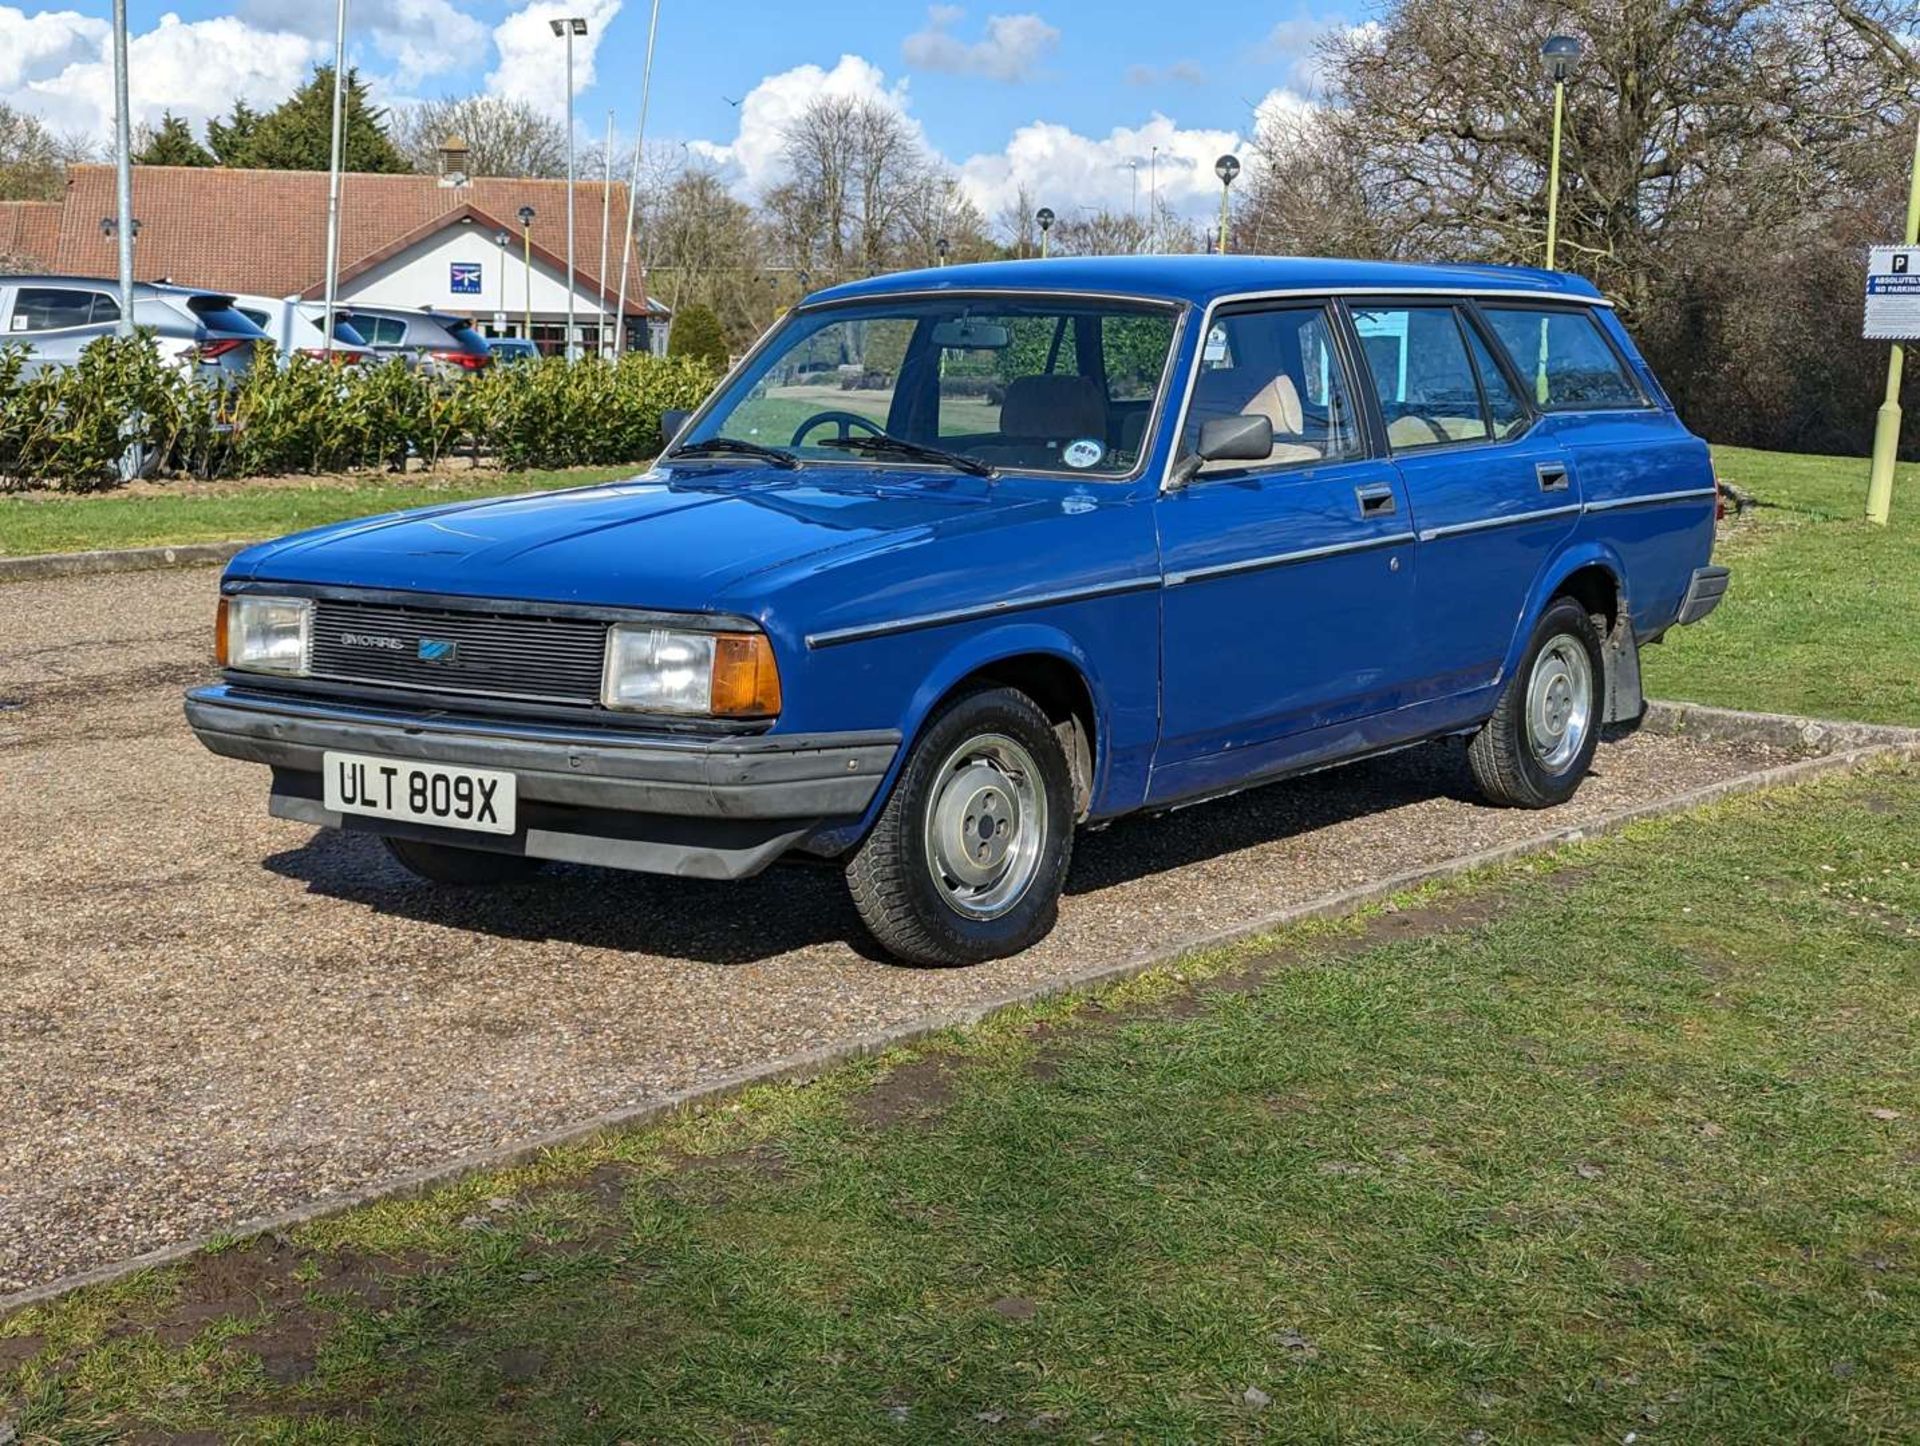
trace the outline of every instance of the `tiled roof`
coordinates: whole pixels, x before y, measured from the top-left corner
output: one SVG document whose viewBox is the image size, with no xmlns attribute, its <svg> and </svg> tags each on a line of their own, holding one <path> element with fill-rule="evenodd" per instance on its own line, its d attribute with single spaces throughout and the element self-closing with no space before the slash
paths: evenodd
<svg viewBox="0 0 1920 1446">
<path fill-rule="evenodd" d="M 57 247 L 62 205 L 58 202 L 0 202 L 0 257 L 26 262 L 42 262 L 50 267 Z"/>
<path fill-rule="evenodd" d="M 135 251 L 136 278 L 273 296 L 318 292 L 324 277 L 328 175 L 322 172 L 138 166 L 134 171 L 134 215 L 142 222 Z M 554 264 L 565 266 L 566 182 L 562 179 L 474 178 L 459 187 L 443 186 L 436 176 L 351 174 L 343 178 L 340 259 L 343 273 L 388 253 L 404 238 L 417 239 L 464 217 L 519 233 L 517 213 L 524 204 L 535 207 L 532 244 Z M 71 166 L 65 206 L 48 208 L 58 214 L 58 242 L 29 251 L 54 272 L 111 276 L 117 265 L 116 241 L 101 234 L 100 219 L 116 214 L 114 169 L 103 165 Z M 576 184 L 576 271 L 583 289 L 597 290 L 603 183 L 582 179 Z M 616 182 L 611 189 L 612 218 L 607 290 L 616 293 L 628 188 Z M 628 314 L 641 312 L 638 254 L 629 265 Z M 0 252 L 5 250 L 7 218 L 0 213 Z"/>
</svg>

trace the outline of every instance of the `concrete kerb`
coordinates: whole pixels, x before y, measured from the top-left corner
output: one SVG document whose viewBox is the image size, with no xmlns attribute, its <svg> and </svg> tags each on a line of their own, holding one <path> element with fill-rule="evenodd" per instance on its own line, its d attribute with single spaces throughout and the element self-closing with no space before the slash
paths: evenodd
<svg viewBox="0 0 1920 1446">
<path fill-rule="evenodd" d="M 0 557 L 0 584 L 100 574 L 222 564 L 254 543 L 250 541 L 229 541 L 102 551 L 42 554 L 17 557 Z"/>
<path fill-rule="evenodd" d="M 1657 732 L 1757 743 L 1815 755 L 1625 809 L 1585 825 L 1549 830 L 1527 839 L 1445 860 L 1287 908 L 1232 928 L 1190 935 L 953 1009 L 742 1071 L 553 1130 L 510 1146 L 410 1172 L 314 1203 L 236 1223 L 218 1232 L 221 1239 L 246 1238 L 289 1229 L 379 1200 L 419 1194 L 474 1173 L 526 1164 L 555 1147 L 577 1144 L 609 1131 L 635 1129 L 724 1103 L 757 1086 L 806 1082 L 844 1063 L 913 1044 L 950 1030 L 974 1026 L 1002 1010 L 1091 991 L 1130 979 L 1194 953 L 1239 945 L 1301 921 L 1344 916 L 1421 886 L 1621 831 L 1639 822 L 1682 813 L 1728 797 L 1803 782 L 1891 758 L 1920 759 L 1920 730 L 1743 712 L 1692 704 L 1654 702 L 1642 725 Z M 0 1297 L 0 1316 L 74 1290 L 187 1258 L 205 1248 L 211 1237 L 204 1235 Z"/>
</svg>

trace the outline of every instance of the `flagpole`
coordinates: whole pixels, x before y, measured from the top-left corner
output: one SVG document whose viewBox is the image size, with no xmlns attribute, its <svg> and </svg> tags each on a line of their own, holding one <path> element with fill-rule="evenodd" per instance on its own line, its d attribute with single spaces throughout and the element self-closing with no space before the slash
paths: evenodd
<svg viewBox="0 0 1920 1446">
<path fill-rule="evenodd" d="M 618 300 L 616 354 L 624 350 L 626 336 L 625 313 L 629 268 L 633 247 L 646 121 L 649 103 L 660 0 L 653 0 L 643 75 L 643 89 L 629 187 L 629 198 L 622 255 Z M 640 279 L 642 292 L 641 303 L 643 313 L 650 315 L 646 295 L 646 277 L 643 269 Z"/>
<path fill-rule="evenodd" d="M 611 181 L 613 160 L 612 152 L 615 118 L 615 112 L 611 107 L 608 112 L 606 144 L 603 149 L 603 210 L 600 261 L 598 270 L 600 315 L 597 330 L 598 343 L 595 350 L 604 356 L 606 349 L 606 328 L 607 270 L 610 234 Z"/>
<path fill-rule="evenodd" d="M 343 179 L 345 106 L 345 50 L 348 0 L 336 0 L 336 37 L 333 80 L 331 141 L 325 268 L 324 345 L 326 358 L 330 363 L 334 347 L 335 313 L 338 293 L 337 282 L 339 266 L 341 197 Z"/>
</svg>

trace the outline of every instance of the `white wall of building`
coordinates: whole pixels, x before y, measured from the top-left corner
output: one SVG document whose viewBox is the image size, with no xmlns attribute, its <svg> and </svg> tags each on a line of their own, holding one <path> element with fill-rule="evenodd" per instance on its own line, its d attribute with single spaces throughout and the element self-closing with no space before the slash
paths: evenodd
<svg viewBox="0 0 1920 1446">
<path fill-rule="evenodd" d="M 567 306 L 565 267 L 549 267 L 536 253 L 528 269 L 520 235 L 512 232 L 506 248 L 496 243 L 492 229 L 468 221 L 447 227 L 341 286 L 341 300 L 371 306 L 414 308 L 427 306 L 471 317 L 483 328 L 519 335 L 529 305 L 537 326 L 564 323 Z M 577 326 L 590 328 L 603 318 L 598 287 L 576 280 L 574 312 Z M 479 292 L 456 292 L 453 288 L 454 265 L 479 267 Z M 605 305 L 609 328 L 617 310 L 618 270 L 610 264 L 613 280 Z M 662 346 L 666 329 L 662 319 L 654 319 L 655 347 Z M 629 309 L 636 303 L 637 278 L 629 278 Z M 597 229 L 591 240 L 593 261 L 598 261 Z"/>
</svg>

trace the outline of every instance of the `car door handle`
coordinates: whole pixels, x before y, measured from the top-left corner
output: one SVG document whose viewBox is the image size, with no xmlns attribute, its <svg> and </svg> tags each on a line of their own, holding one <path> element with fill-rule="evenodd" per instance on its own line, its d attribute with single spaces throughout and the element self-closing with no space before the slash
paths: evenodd
<svg viewBox="0 0 1920 1446">
<path fill-rule="evenodd" d="M 1391 486 L 1377 485 L 1355 487 L 1355 493 L 1361 518 L 1366 519 L 1394 515 L 1397 511 L 1397 500 Z"/>
<path fill-rule="evenodd" d="M 1565 491 L 1569 485 L 1569 473 L 1566 464 L 1561 462 L 1541 462 L 1536 465 L 1536 472 L 1541 492 Z"/>
</svg>

